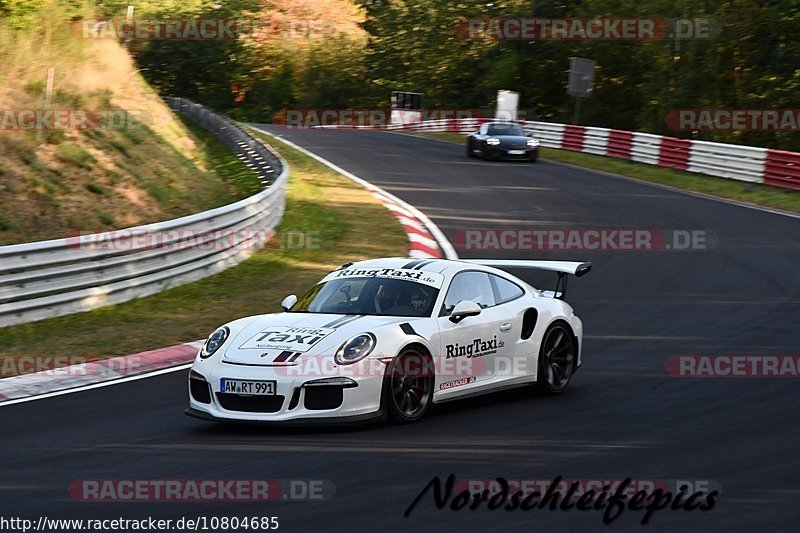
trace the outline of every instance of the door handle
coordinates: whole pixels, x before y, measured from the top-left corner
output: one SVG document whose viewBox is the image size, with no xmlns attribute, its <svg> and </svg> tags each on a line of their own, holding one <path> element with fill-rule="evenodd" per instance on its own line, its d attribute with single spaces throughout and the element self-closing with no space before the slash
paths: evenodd
<svg viewBox="0 0 800 533">
<path fill-rule="evenodd" d="M 500 325 L 500 331 L 503 332 L 507 332 L 511 330 L 512 329 L 512 325 L 510 322 L 506 322 Z"/>
</svg>

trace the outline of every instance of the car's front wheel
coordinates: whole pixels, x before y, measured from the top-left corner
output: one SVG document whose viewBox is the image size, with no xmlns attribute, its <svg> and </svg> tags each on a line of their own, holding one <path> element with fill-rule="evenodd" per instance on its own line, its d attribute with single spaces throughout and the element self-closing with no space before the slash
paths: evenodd
<svg viewBox="0 0 800 533">
<path fill-rule="evenodd" d="M 475 158 L 476 156 L 473 150 L 472 143 L 471 139 L 467 142 L 466 149 L 468 157 L 470 157 Z"/>
<path fill-rule="evenodd" d="M 410 423 L 419 420 L 427 411 L 431 405 L 433 396 L 434 374 L 432 360 L 428 355 L 414 348 L 405 350 L 392 361 L 387 368 L 384 382 L 383 399 L 384 407 L 390 420 L 401 423 Z"/>
<path fill-rule="evenodd" d="M 537 382 L 537 391 L 544 394 L 551 395 L 559 394 L 565 390 L 571 379 L 575 365 L 577 350 L 570 328 L 564 322 L 556 322 L 548 328 L 543 337 L 539 355 Z"/>
</svg>

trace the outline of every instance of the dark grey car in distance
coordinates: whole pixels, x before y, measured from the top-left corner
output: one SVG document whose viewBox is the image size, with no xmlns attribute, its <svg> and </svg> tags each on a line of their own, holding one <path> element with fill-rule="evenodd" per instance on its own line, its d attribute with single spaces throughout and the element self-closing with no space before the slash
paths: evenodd
<svg viewBox="0 0 800 533">
<path fill-rule="evenodd" d="M 510 122 L 489 122 L 482 125 L 479 130 L 467 136 L 467 156 L 495 159 L 522 160 L 534 162 L 538 159 L 539 141 L 531 136 L 526 135 L 524 129 L 518 124 Z"/>
</svg>

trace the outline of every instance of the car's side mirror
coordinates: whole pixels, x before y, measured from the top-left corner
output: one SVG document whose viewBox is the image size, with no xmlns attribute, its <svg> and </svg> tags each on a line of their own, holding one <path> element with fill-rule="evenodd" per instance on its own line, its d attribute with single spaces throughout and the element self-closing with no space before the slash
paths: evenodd
<svg viewBox="0 0 800 533">
<path fill-rule="evenodd" d="M 449 320 L 454 323 L 458 323 L 465 318 L 472 316 L 476 316 L 480 314 L 482 310 L 478 304 L 472 301 L 466 300 L 462 300 L 456 304 L 450 314 Z"/>
<path fill-rule="evenodd" d="M 298 302 L 298 298 L 295 294 L 288 295 L 282 302 L 281 305 L 284 311 L 288 311 Z"/>
</svg>

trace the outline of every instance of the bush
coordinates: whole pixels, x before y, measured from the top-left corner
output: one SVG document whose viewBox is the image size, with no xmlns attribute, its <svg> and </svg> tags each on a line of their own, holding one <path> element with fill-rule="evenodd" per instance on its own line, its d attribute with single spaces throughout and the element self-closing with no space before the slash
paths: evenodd
<svg viewBox="0 0 800 533">
<path fill-rule="evenodd" d="M 86 184 L 86 189 L 91 192 L 95 194 L 101 195 L 105 194 L 105 190 L 100 186 L 97 184 L 93 182 Z"/>
<path fill-rule="evenodd" d="M 56 151 L 56 156 L 61 160 L 68 163 L 73 164 L 79 167 L 88 169 L 92 167 L 96 160 L 91 154 L 82 148 L 73 144 L 60 144 Z"/>
</svg>

